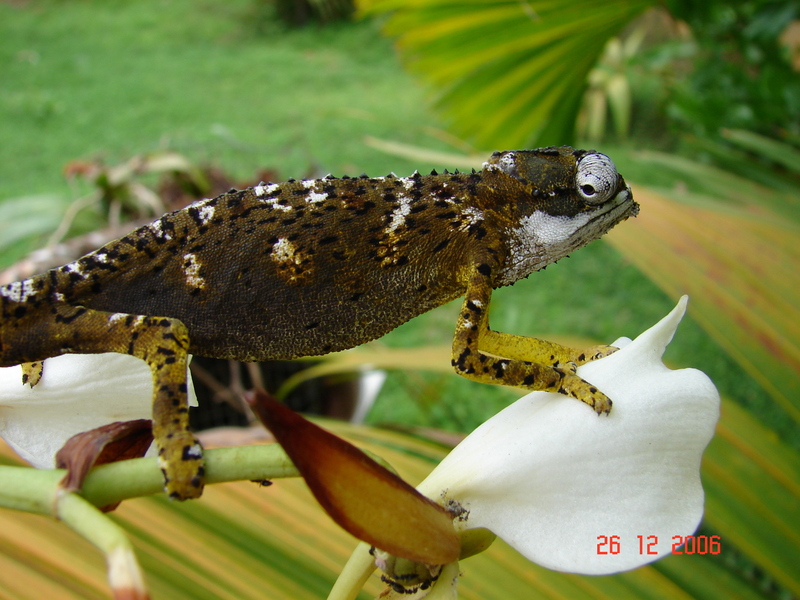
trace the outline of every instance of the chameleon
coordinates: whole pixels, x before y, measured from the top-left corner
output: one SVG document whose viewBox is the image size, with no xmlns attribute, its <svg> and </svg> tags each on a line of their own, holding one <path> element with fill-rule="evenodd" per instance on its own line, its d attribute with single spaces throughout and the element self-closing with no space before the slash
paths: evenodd
<svg viewBox="0 0 800 600">
<path fill-rule="evenodd" d="M 626 182 L 605 154 L 566 147 L 494 152 L 479 171 L 380 176 L 336 177 L 265 183 L 199 201 L 164 216 L 68 264 L 0 288 L 0 366 L 23 365 L 23 382 L 35 386 L 46 358 L 68 353 L 124 352 L 146 361 L 153 375 L 153 432 L 168 495 L 176 500 L 200 497 L 204 483 L 203 449 L 188 427 L 186 363 L 190 354 L 243 361 L 282 360 L 343 350 L 376 339 L 417 315 L 464 295 L 452 344 L 452 364 L 457 373 L 475 381 L 564 393 L 586 403 L 600 415 L 611 410 L 611 399 L 575 374 L 578 365 L 616 350 L 604 345 L 581 351 L 542 340 L 498 332 L 489 328 L 488 310 L 493 289 L 510 285 L 594 240 L 640 210 Z"/>
</svg>

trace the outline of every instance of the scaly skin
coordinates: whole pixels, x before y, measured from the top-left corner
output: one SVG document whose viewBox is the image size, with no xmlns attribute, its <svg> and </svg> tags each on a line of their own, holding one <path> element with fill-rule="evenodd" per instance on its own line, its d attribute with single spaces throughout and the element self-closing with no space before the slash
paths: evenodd
<svg viewBox="0 0 800 600">
<path fill-rule="evenodd" d="M 452 361 L 457 372 L 477 381 L 565 393 L 590 405 L 599 414 L 610 410 L 611 400 L 575 374 L 576 365 L 614 350 L 600 346 L 587 353 L 539 340 L 490 331 L 487 314 L 493 288 L 509 285 L 595 239 L 639 210 L 624 182 L 605 155 L 565 147 L 495 153 L 480 172 L 381 177 L 332 178 L 261 185 L 204 200 L 167 215 L 67 265 L 0 289 L 0 366 L 23 364 L 25 381 L 35 386 L 42 364 L 29 364 L 65 353 L 124 352 L 144 359 L 154 376 L 154 431 L 169 494 L 178 500 L 200 496 L 203 484 L 202 449 L 188 429 L 185 370 L 187 353 L 245 361 L 287 359 L 342 350 L 378 338 L 409 319 L 463 295 L 465 300 L 456 325 Z"/>
</svg>

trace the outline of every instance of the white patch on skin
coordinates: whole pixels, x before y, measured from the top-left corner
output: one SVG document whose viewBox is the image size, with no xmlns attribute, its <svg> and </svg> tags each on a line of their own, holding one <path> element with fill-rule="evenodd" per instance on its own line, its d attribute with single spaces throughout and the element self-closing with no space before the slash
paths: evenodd
<svg viewBox="0 0 800 600">
<path fill-rule="evenodd" d="M 104 252 L 96 252 L 93 258 L 99 262 L 105 264 L 108 262 L 108 257 L 106 253 Z"/>
<path fill-rule="evenodd" d="M 259 185 L 254 187 L 254 193 L 259 197 L 270 194 L 276 191 L 280 187 L 279 184 L 267 184 L 265 185 Z"/>
<path fill-rule="evenodd" d="M 516 158 L 516 152 L 508 152 L 504 154 L 494 163 L 484 162 L 482 166 L 483 170 L 488 171 L 501 171 L 512 175 L 517 171 Z"/>
<path fill-rule="evenodd" d="M 186 281 L 189 286 L 201 289 L 205 287 L 205 282 L 204 278 L 200 276 L 199 272 L 202 266 L 202 265 L 197 259 L 196 255 L 191 253 L 184 254 L 184 261 L 183 268 Z"/>
<path fill-rule="evenodd" d="M 415 181 L 412 177 L 402 177 L 404 178 L 399 178 L 398 181 L 402 185 L 408 190 L 410 190 L 414 187 Z M 415 174 L 419 172 L 415 171 Z"/>
<path fill-rule="evenodd" d="M 64 271 L 68 273 L 75 273 L 84 276 L 83 267 L 78 261 L 68 264 L 63 267 Z"/>
<path fill-rule="evenodd" d="M 411 199 L 404 196 L 399 196 L 398 199 L 400 203 L 398 207 L 391 213 L 391 221 L 384 231 L 385 235 L 390 235 L 405 223 L 406 217 L 410 212 L 411 208 Z"/>
<path fill-rule="evenodd" d="M 33 283 L 33 279 L 26 279 L 22 281 L 15 282 L 0 288 L 0 295 L 14 302 L 25 302 L 30 296 L 34 295 Z"/>
<path fill-rule="evenodd" d="M 268 196 L 272 194 L 279 189 L 280 185 L 272 183 L 270 184 L 254 186 L 253 190 L 257 197 Z M 293 209 L 290 205 L 282 204 L 278 203 L 279 198 L 275 197 L 268 197 L 261 201 L 269 205 L 272 209 L 284 211 L 285 213 Z"/>
<path fill-rule="evenodd" d="M 171 240 L 172 238 L 170 233 L 166 232 L 162 229 L 161 220 L 159 219 L 151 224 L 152 229 L 156 232 L 157 236 L 166 240 Z"/>
<path fill-rule="evenodd" d="M 55 294 L 54 294 L 57 301 L 62 302 L 65 300 L 65 296 L 61 293 L 59 292 L 55 292 Z"/>
<path fill-rule="evenodd" d="M 108 319 L 108 325 L 112 325 L 117 322 L 126 318 L 128 315 L 124 313 L 116 313 L 111 315 Z"/>
<path fill-rule="evenodd" d="M 296 247 L 286 238 L 279 238 L 272 248 L 271 255 L 276 262 L 283 264 L 294 263 L 295 261 Z"/>
<path fill-rule="evenodd" d="M 484 219 L 484 214 L 479 209 L 472 207 L 466 207 L 461 210 L 461 214 L 464 219 L 458 229 L 465 232 L 470 227 L 482 222 Z"/>
<path fill-rule="evenodd" d="M 189 449 L 185 451 L 184 455 L 190 458 L 194 459 L 198 459 L 202 458 L 203 453 L 202 448 L 199 444 L 193 444 Z"/>
<path fill-rule="evenodd" d="M 202 224 L 204 225 L 210 221 L 213 217 L 215 212 L 215 206 L 210 206 L 205 205 L 198 207 L 198 216 Z"/>
<path fill-rule="evenodd" d="M 309 191 L 308 195 L 306 199 L 308 203 L 313 204 L 319 203 L 324 201 L 328 199 L 328 195 L 324 193 L 320 193 L 312 191 Z"/>
</svg>

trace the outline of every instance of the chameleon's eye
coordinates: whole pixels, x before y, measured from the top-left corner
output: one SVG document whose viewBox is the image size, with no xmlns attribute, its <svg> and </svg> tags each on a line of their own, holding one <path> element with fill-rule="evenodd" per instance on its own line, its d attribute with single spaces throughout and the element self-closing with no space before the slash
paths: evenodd
<svg viewBox="0 0 800 600">
<path fill-rule="evenodd" d="M 614 196 L 617 188 L 619 176 L 613 162 L 604 154 L 593 152 L 582 157 L 577 164 L 576 186 L 579 194 L 585 202 L 591 205 L 603 204 Z"/>
</svg>

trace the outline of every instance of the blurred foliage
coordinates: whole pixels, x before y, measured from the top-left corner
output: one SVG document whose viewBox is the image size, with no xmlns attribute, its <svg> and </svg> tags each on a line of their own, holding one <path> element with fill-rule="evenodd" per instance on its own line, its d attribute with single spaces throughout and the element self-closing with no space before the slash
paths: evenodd
<svg viewBox="0 0 800 600">
<path fill-rule="evenodd" d="M 587 75 L 595 65 L 608 40 L 652 3 L 648 0 L 586 0 L 575 2 L 561 2 L 550 0 L 475 0 L 467 3 L 450 0 L 359 0 L 361 15 L 391 12 L 385 26 L 386 33 L 398 39 L 398 46 L 411 69 L 436 88 L 437 105 L 455 133 L 483 148 L 505 148 L 565 143 L 574 139 L 575 120 L 586 88 Z"/>
<path fill-rule="evenodd" d="M 665 3 L 670 13 L 661 8 L 641 13 L 656 2 L 605 2 L 582 0 L 566 3 L 531 0 L 526 2 L 483 0 L 462 3 L 449 0 L 358 0 L 361 14 L 388 13 L 384 31 L 397 39 L 399 50 L 412 71 L 431 84 L 439 109 L 452 126 L 452 130 L 483 149 L 573 143 L 577 135 L 598 142 L 609 128 L 618 139 L 625 139 L 634 115 L 639 119 L 631 132 L 648 147 L 655 142 L 675 142 L 674 135 L 717 136 L 720 128 L 740 128 L 783 139 L 800 134 L 800 80 L 797 53 L 800 35 L 792 26 L 800 13 L 798 2 L 751 0 L 733 3 L 717 1 L 700 3 L 678 0 Z"/>
<path fill-rule="evenodd" d="M 668 5 L 674 16 L 685 21 L 691 30 L 691 38 L 685 42 L 688 48 L 677 49 L 683 60 L 689 61 L 690 67 L 683 76 L 670 78 L 671 99 L 667 109 L 669 118 L 679 132 L 688 131 L 698 136 L 715 135 L 722 128 L 740 128 L 779 138 L 800 133 L 800 76 L 797 63 L 793 65 L 790 43 L 799 44 L 782 37 L 794 19 L 800 18 L 800 3 L 795 1 L 751 0 L 736 2 L 694 2 L 690 0 L 669 0 Z"/>
<path fill-rule="evenodd" d="M 270 9 L 274 9 L 276 16 L 285 23 L 291 26 L 303 26 L 313 22 L 325 23 L 350 17 L 354 11 L 353 0 L 256 0 L 266 8 L 264 12 L 266 19 L 271 16 Z"/>
</svg>

